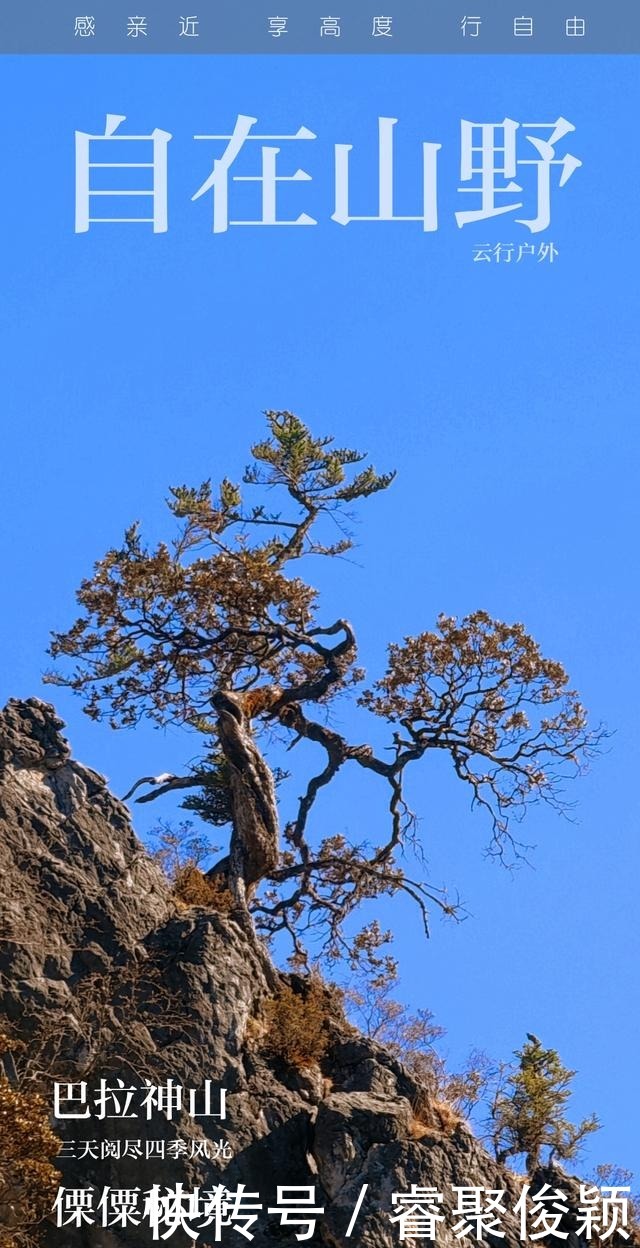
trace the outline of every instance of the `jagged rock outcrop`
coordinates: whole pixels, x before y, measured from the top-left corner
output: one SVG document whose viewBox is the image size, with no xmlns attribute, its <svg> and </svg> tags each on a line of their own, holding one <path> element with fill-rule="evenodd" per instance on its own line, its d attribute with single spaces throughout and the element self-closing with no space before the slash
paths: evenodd
<svg viewBox="0 0 640 1248">
<path fill-rule="evenodd" d="M 279 977 L 259 945 L 227 915 L 205 908 L 179 908 L 163 875 L 134 836 L 127 808 L 110 794 L 103 778 L 72 760 L 54 709 L 34 699 L 9 703 L 0 718 L 0 1018 L 27 1043 L 19 1062 L 25 1074 L 50 1085 L 54 1078 L 86 1082 L 91 1091 L 103 1079 L 139 1089 L 171 1079 L 186 1088 L 202 1089 L 207 1078 L 228 1091 L 226 1119 L 142 1113 L 132 1120 L 96 1116 L 56 1124 L 70 1154 L 84 1151 L 78 1141 L 91 1141 L 87 1157 L 63 1156 L 58 1163 L 66 1188 L 142 1188 L 239 1186 L 258 1193 L 265 1207 L 251 1231 L 255 1248 L 296 1244 L 295 1230 L 266 1212 L 280 1185 L 312 1185 L 325 1214 L 317 1220 L 313 1244 L 388 1248 L 400 1242 L 399 1230 L 390 1220 L 392 1194 L 416 1184 L 443 1192 L 443 1212 L 452 1207 L 453 1185 L 506 1188 L 511 1206 L 521 1193 L 516 1179 L 498 1167 L 462 1122 L 445 1123 L 423 1100 L 417 1115 L 418 1084 L 390 1054 L 336 1020 L 329 1024 L 329 1045 L 319 1064 L 297 1071 L 265 1050 L 259 1013 Z M 89 1224 L 59 1228 L 46 1226 L 43 1241 L 52 1248 L 113 1248 L 158 1242 L 147 1225 L 106 1228 Z M 515 1217 L 504 1218 L 505 1239 L 487 1241 L 514 1248 L 520 1243 Z M 144 1158 L 145 1143 L 154 1139 L 172 1148 L 170 1159 Z M 363 1184 L 369 1186 L 351 1239 L 345 1232 Z M 457 1244 L 450 1218 L 438 1228 L 437 1242 L 448 1248 Z M 198 1155 L 206 1142 L 226 1145 L 226 1158 Z M 194 1242 L 183 1230 L 169 1238 L 179 1248 Z M 228 1227 L 221 1242 L 250 1242 Z M 216 1242 L 212 1226 L 197 1239 L 202 1245 Z M 134 1146 L 123 1157 L 123 1140 L 140 1141 L 141 1157 Z M 567 1215 L 568 1248 L 579 1244 Z M 563 1188 L 575 1197 L 574 1183 L 563 1176 Z"/>
</svg>

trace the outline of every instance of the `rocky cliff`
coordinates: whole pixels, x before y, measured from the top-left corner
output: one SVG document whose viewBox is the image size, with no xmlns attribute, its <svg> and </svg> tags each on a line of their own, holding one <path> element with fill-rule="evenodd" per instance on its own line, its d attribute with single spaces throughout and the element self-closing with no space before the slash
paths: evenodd
<svg viewBox="0 0 640 1248">
<path fill-rule="evenodd" d="M 66 1144 L 57 1163 L 65 1188 L 121 1189 L 216 1188 L 259 1193 L 264 1208 L 250 1230 L 255 1248 L 295 1244 L 302 1227 L 283 1227 L 280 1215 L 267 1213 L 282 1185 L 314 1186 L 316 1205 L 324 1207 L 312 1237 L 313 1244 L 386 1248 L 401 1242 L 399 1226 L 390 1221 L 393 1193 L 409 1193 L 412 1183 L 442 1192 L 445 1216 L 454 1204 L 453 1186 L 506 1189 L 509 1210 L 521 1194 L 518 1180 L 498 1167 L 461 1121 L 445 1122 L 404 1068 L 389 1054 L 336 1019 L 328 1021 L 328 1047 L 318 1062 L 294 1069 L 265 1048 L 262 1009 L 286 977 L 275 971 L 262 949 L 226 914 L 200 907 L 178 907 L 164 876 L 134 836 L 127 808 L 110 794 L 103 778 L 72 759 L 54 708 L 33 699 L 10 702 L 0 716 L 0 1021 L 26 1044 L 17 1061 L 5 1051 L 6 1073 L 51 1088 L 54 1079 L 86 1083 L 92 1116 L 55 1123 Z M 114 1248 L 158 1242 L 148 1224 L 102 1227 L 89 1219 L 60 1228 L 47 1223 L 41 1241 L 52 1248 Z M 186 1089 L 226 1088 L 226 1117 L 142 1111 L 142 1091 L 171 1079 Z M 90 1098 L 103 1080 L 140 1110 L 136 1118 L 112 1117 Z M 520 1242 L 516 1218 L 509 1212 L 501 1221 L 507 1238 L 488 1237 L 488 1242 L 515 1248 Z M 437 1242 L 447 1248 L 476 1239 L 455 1237 L 449 1216 L 438 1227 Z M 569 1248 L 580 1245 L 571 1211 L 561 1220 Z M 250 1242 L 235 1224 L 222 1231 L 222 1243 Z M 346 1239 L 350 1218 L 365 1183 L 366 1191 L 352 1236 Z M 194 1242 L 184 1228 L 168 1239 L 179 1248 Z M 216 1242 L 213 1223 L 197 1239 L 202 1245 Z M 575 1200 L 575 1183 L 563 1176 L 563 1190 Z M 558 1176 L 546 1174 L 539 1181 L 558 1182 Z M 143 1155 L 151 1140 L 156 1156 Z"/>
</svg>

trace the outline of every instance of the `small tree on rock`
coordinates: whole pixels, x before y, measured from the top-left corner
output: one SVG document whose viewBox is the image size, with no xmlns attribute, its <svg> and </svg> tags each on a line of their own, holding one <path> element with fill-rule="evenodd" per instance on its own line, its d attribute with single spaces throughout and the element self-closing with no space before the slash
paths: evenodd
<svg viewBox="0 0 640 1248">
<path fill-rule="evenodd" d="M 600 1123 L 594 1114 L 575 1126 L 565 1118 L 565 1107 L 571 1095 L 570 1085 L 576 1073 L 564 1066 L 556 1050 L 544 1048 L 537 1037 L 530 1037 L 520 1050 L 516 1050 L 517 1065 L 508 1075 L 495 1094 L 490 1109 L 490 1132 L 498 1160 L 503 1163 L 511 1156 L 524 1154 L 527 1173 L 532 1175 L 544 1160 L 550 1165 L 554 1159 L 571 1160 L 576 1156 L 587 1136 L 599 1129 Z"/>
</svg>

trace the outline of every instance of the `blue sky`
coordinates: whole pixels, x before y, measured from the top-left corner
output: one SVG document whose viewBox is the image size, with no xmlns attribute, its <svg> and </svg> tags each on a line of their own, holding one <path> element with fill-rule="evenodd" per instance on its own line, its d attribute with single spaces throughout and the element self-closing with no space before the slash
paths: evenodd
<svg viewBox="0 0 640 1248">
<path fill-rule="evenodd" d="M 432 940 L 422 944 L 414 914 L 400 909 L 381 915 L 396 926 L 404 998 L 414 1007 L 429 1006 L 448 1033 L 445 1046 L 454 1066 L 472 1045 L 504 1058 L 533 1030 L 577 1071 L 574 1115 L 596 1111 L 605 1124 L 588 1157 L 640 1169 L 636 1124 L 638 1100 L 637 824 L 637 515 L 638 443 L 637 122 L 640 85 L 632 58 L 179 58 L 3 59 L 2 323 L 4 394 L 1 552 L 4 583 L 0 696 L 52 695 L 41 686 L 49 630 L 71 622 L 74 587 L 132 519 L 141 517 L 151 537 L 164 532 L 167 485 L 241 472 L 265 408 L 291 408 L 317 429 L 369 450 L 378 468 L 397 467 L 397 483 L 363 510 L 355 558 L 324 585 L 327 616 L 345 612 L 355 622 L 367 666 L 380 669 L 386 641 L 431 626 L 438 612 L 461 613 L 481 607 L 506 620 L 522 620 L 551 656 L 562 659 L 594 716 L 614 731 L 606 752 L 574 789 L 576 823 L 565 822 L 546 809 L 530 812 L 523 835 L 538 846 L 530 867 L 509 875 L 481 856 L 488 830 L 446 774 L 425 769 L 412 785 L 433 878 L 459 890 L 471 914 L 459 927 L 434 921 Z M 474 265 L 473 243 L 532 240 L 510 217 L 458 230 L 459 120 L 551 122 L 563 114 L 577 127 L 564 146 L 584 162 L 564 189 L 553 192 L 551 238 L 560 252 L 555 264 Z M 239 112 L 255 116 L 268 134 L 310 126 L 319 141 L 295 148 L 295 162 L 314 170 L 314 183 L 291 190 L 321 222 L 312 229 L 238 229 L 213 237 L 210 200 L 189 201 L 211 169 L 193 133 L 227 133 Z M 170 231 L 159 237 L 136 225 L 73 234 L 73 131 L 100 132 L 106 112 L 123 113 L 138 134 L 160 127 L 171 131 Z M 378 115 L 398 117 L 398 191 L 408 205 L 420 183 L 419 142 L 440 142 L 440 229 L 425 235 L 416 224 L 337 225 L 331 222 L 331 144 L 353 142 L 360 211 L 373 211 L 375 134 Z M 117 733 L 89 723 L 74 698 L 55 690 L 76 755 L 106 774 L 120 793 L 140 774 L 180 767 L 197 747 L 178 731 Z M 344 788 L 325 812 L 337 829 L 357 837 L 375 817 L 373 798 Z M 136 809 L 136 826 L 144 836 L 161 811 Z"/>
</svg>

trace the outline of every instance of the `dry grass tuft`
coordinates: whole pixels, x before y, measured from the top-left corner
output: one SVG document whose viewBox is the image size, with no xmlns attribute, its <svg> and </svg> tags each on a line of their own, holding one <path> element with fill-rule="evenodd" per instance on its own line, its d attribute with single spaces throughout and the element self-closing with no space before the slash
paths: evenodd
<svg viewBox="0 0 640 1248">
<path fill-rule="evenodd" d="M 224 881 L 214 876 L 210 877 L 205 875 L 196 865 L 189 863 L 180 869 L 176 874 L 173 885 L 174 893 L 177 900 L 186 906 L 200 906 L 212 908 L 227 914 L 233 908 L 233 898 Z"/>
<path fill-rule="evenodd" d="M 263 1047 L 270 1053 L 297 1069 L 304 1069 L 317 1064 L 326 1051 L 329 1043 L 328 1023 L 333 1016 L 330 1006 L 330 998 L 322 982 L 312 977 L 302 991 L 296 992 L 289 984 L 284 984 L 277 994 L 265 1003 L 264 1014 L 267 1030 Z"/>
<path fill-rule="evenodd" d="M 461 1123 L 465 1120 L 448 1101 L 432 1098 L 425 1089 L 416 1095 L 412 1102 L 412 1121 L 410 1129 L 411 1139 L 421 1139 L 428 1135 L 441 1135 L 449 1138 Z"/>
</svg>

